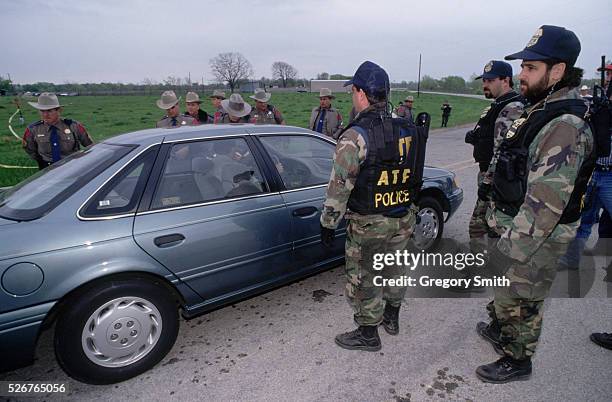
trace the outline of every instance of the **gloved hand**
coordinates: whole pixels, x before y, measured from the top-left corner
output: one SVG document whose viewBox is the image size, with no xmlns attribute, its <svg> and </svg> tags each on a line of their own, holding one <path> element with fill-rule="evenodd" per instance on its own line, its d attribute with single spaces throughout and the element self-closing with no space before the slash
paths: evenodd
<svg viewBox="0 0 612 402">
<path fill-rule="evenodd" d="M 467 132 L 465 136 L 465 143 L 472 144 L 474 144 L 476 139 L 473 130 L 471 130 Z"/>
<path fill-rule="evenodd" d="M 511 265 L 516 264 L 520 264 L 519 261 L 507 256 L 498 249 L 497 245 L 495 245 L 491 248 L 491 252 L 489 253 L 487 265 L 487 274 L 492 276 L 495 275 L 499 276 L 503 275 L 507 272 Z"/>
<path fill-rule="evenodd" d="M 333 246 L 335 235 L 335 231 L 336 230 L 327 228 L 321 225 L 320 224 L 321 234 L 321 241 L 324 247 L 328 248 L 332 248 Z"/>
<path fill-rule="evenodd" d="M 483 201 L 489 201 L 490 196 L 492 192 L 492 185 L 488 183 L 481 183 L 478 188 L 478 198 Z"/>
</svg>

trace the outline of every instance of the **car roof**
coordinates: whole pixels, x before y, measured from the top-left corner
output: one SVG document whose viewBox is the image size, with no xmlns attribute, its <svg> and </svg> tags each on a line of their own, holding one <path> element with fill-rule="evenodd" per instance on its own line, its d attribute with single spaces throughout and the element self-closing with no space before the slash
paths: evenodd
<svg viewBox="0 0 612 402">
<path fill-rule="evenodd" d="M 117 144 L 137 144 L 146 146 L 157 143 L 179 141 L 200 138 L 250 134 L 286 133 L 288 132 L 313 134 L 325 138 L 329 138 L 304 128 L 292 126 L 278 125 L 233 124 L 223 124 L 219 125 L 207 124 L 196 126 L 187 126 L 169 129 L 167 128 L 156 128 L 130 132 L 105 139 L 103 142 Z"/>
</svg>

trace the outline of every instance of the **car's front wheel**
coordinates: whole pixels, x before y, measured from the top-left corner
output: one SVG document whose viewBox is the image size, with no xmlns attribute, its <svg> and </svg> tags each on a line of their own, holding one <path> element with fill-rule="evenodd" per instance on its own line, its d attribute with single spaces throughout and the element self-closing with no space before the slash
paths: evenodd
<svg viewBox="0 0 612 402">
<path fill-rule="evenodd" d="M 179 326 L 178 313 L 175 301 L 168 291 L 161 283 L 142 279 L 122 279 L 111 281 L 78 293 L 69 300 L 59 317 L 56 326 L 54 343 L 56 356 L 62 368 L 72 377 L 80 381 L 92 384 L 108 384 L 123 381 L 144 372 L 154 366 L 170 351 L 177 337 Z"/>
<path fill-rule="evenodd" d="M 437 247 L 442 237 L 444 225 L 444 217 L 442 208 L 439 203 L 435 198 L 426 196 L 420 199 L 418 204 L 420 221 L 415 227 L 412 238 L 413 244 L 417 250 L 431 251 Z"/>
</svg>

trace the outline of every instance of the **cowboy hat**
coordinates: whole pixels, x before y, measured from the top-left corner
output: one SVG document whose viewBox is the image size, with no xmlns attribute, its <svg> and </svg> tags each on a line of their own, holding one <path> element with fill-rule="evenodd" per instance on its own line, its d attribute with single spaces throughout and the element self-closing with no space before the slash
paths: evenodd
<svg viewBox="0 0 612 402">
<path fill-rule="evenodd" d="M 251 105 L 245 103 L 243 99 L 240 94 L 231 94 L 229 99 L 222 100 L 221 105 L 226 112 L 231 116 L 236 117 L 243 117 L 247 115 L 251 112 Z"/>
</svg>

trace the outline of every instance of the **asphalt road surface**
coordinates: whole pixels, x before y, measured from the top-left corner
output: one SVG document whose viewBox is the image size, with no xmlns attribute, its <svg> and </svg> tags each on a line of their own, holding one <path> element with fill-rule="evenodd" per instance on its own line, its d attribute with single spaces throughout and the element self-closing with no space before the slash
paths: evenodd
<svg viewBox="0 0 612 402">
<path fill-rule="evenodd" d="M 612 293 L 602 281 L 604 260 L 591 260 L 591 290 L 584 299 L 553 298 L 547 301 L 543 332 L 534 364 L 534 373 L 530 381 L 501 385 L 485 384 L 476 378 L 474 371 L 477 366 L 498 359 L 492 347 L 475 333 L 476 322 L 487 319 L 484 307 L 490 297 L 489 293 L 457 294 L 444 298 L 423 298 L 411 291 L 401 311 L 401 333 L 391 337 L 381 330 L 383 349 L 379 352 L 348 351 L 337 347 L 332 340 L 336 334 L 354 328 L 351 311 L 343 295 L 343 266 L 182 323 L 178 340 L 166 358 L 149 372 L 118 385 L 94 386 L 76 382 L 67 377 L 57 365 L 52 349 L 50 331 L 43 333 L 34 366 L 0 375 L 0 380 L 59 381 L 69 383 L 70 394 L 61 396 L 49 395 L 44 399 L 130 401 L 141 400 L 266 401 L 609 401 L 612 397 L 612 351 L 602 349 L 589 341 L 588 336 L 593 331 L 612 330 L 612 299 L 605 297 Z M 468 241 L 467 226 L 476 196 L 475 191 L 476 166 L 471 159 L 471 150 L 463 141 L 464 129 L 435 130 L 429 139 L 427 163 L 455 171 L 460 185 L 466 191 L 463 205 L 445 227 L 445 245 L 453 247 Z M 563 294 L 563 285 L 556 284 L 559 292 Z"/>
</svg>

